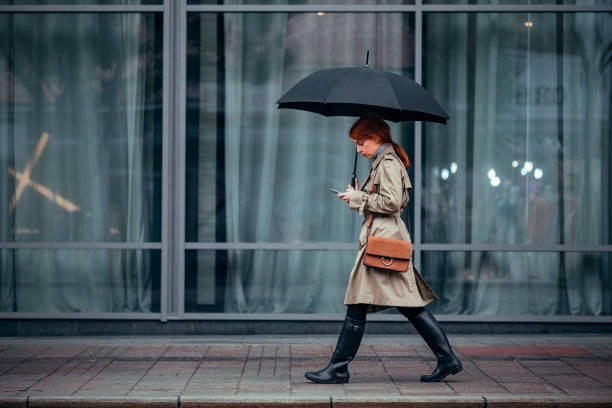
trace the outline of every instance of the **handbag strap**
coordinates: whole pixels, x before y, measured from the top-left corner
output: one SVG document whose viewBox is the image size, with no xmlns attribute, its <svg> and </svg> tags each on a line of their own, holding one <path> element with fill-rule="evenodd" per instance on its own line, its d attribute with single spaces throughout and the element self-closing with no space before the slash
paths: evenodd
<svg viewBox="0 0 612 408">
<path fill-rule="evenodd" d="M 367 233 L 367 237 L 370 235 L 371 227 L 373 220 L 374 213 L 371 212 L 369 216 L 368 222 Z M 408 214 L 405 218 L 407 219 L 408 229 L 411 239 L 412 237 L 411 226 L 410 217 Z M 376 169 L 372 175 L 372 188 L 370 194 L 374 194 L 375 192 L 375 184 L 374 184 Z M 405 211 L 408 211 L 408 206 L 406 206 Z"/>
</svg>

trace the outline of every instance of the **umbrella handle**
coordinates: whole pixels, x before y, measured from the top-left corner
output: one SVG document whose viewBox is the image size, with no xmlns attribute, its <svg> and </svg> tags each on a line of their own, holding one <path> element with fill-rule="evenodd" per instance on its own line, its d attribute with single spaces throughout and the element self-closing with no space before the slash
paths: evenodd
<svg viewBox="0 0 612 408">
<path fill-rule="evenodd" d="M 354 189 L 356 186 L 356 178 L 357 180 L 356 169 L 357 165 L 358 153 L 356 149 L 355 154 L 354 167 L 351 180 L 351 184 Z"/>
</svg>

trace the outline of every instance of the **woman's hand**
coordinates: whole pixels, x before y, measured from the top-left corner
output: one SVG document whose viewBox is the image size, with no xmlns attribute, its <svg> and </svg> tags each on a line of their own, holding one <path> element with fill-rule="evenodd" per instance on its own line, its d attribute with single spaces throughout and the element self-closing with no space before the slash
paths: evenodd
<svg viewBox="0 0 612 408">
<path fill-rule="evenodd" d="M 352 192 L 352 191 L 356 190 L 350 185 L 349 186 L 348 184 L 347 189 L 344 193 L 341 193 L 337 194 L 338 197 L 342 199 L 348 203 L 350 200 L 350 196 Z"/>
</svg>

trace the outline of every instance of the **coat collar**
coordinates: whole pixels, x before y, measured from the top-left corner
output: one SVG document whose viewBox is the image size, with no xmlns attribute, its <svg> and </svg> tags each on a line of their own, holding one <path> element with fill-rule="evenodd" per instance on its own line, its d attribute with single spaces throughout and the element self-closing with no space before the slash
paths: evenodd
<svg viewBox="0 0 612 408">
<path fill-rule="evenodd" d="M 384 156 L 389 153 L 394 153 L 394 149 L 392 144 L 388 143 L 386 147 L 380 152 L 372 164 L 372 169 L 376 169 Z"/>
<path fill-rule="evenodd" d="M 381 151 L 373 162 L 369 173 L 366 179 L 362 185 L 361 186 L 360 190 L 364 190 L 363 189 L 367 184 L 373 172 L 378 166 L 385 155 L 391 153 L 395 154 L 395 151 L 392 144 L 389 143 L 386 148 Z"/>
</svg>

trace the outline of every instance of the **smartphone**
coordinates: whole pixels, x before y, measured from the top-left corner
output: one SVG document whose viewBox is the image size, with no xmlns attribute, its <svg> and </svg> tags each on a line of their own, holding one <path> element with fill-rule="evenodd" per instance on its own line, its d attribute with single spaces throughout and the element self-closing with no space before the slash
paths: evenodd
<svg viewBox="0 0 612 408">
<path fill-rule="evenodd" d="M 341 192 L 331 188 L 329 188 L 329 191 L 333 192 L 337 194 L 341 194 Z"/>
</svg>

